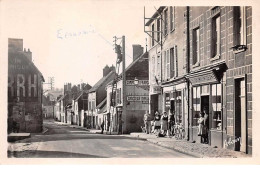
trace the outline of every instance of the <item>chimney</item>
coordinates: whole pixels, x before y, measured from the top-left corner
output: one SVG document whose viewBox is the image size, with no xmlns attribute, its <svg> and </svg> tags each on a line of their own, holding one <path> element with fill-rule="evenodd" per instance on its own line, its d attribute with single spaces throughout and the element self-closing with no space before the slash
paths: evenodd
<svg viewBox="0 0 260 171">
<path fill-rule="evenodd" d="M 109 72 L 110 69 L 107 64 L 103 69 L 103 77 L 105 77 Z"/>
<path fill-rule="evenodd" d="M 25 48 L 24 49 L 24 54 L 31 62 L 32 60 L 32 53 L 29 48 L 27 52 Z"/>
<path fill-rule="evenodd" d="M 80 91 L 81 90 L 80 85 L 79 83 L 77 86 L 78 91 Z"/>
<path fill-rule="evenodd" d="M 23 39 L 19 39 L 9 38 L 8 41 L 8 51 L 10 52 L 14 52 L 23 51 Z"/>
<path fill-rule="evenodd" d="M 133 61 L 134 61 L 143 54 L 143 50 L 145 49 L 141 46 L 142 45 L 136 44 L 131 45 L 133 46 Z"/>
<path fill-rule="evenodd" d="M 64 87 L 64 95 L 67 91 L 67 84 L 65 84 Z"/>
<path fill-rule="evenodd" d="M 68 91 L 71 91 L 71 83 L 68 83 Z"/>
</svg>

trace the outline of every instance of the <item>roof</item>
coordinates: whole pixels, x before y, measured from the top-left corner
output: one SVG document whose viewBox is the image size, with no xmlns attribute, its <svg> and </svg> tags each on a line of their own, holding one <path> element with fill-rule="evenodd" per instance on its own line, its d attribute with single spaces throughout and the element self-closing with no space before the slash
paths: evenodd
<svg viewBox="0 0 260 171">
<path fill-rule="evenodd" d="M 104 105 L 105 103 L 106 105 L 107 99 L 108 98 L 104 98 L 104 100 L 100 103 L 98 104 L 96 108 L 99 109 L 103 107 Z"/>
<path fill-rule="evenodd" d="M 145 26 L 149 26 L 155 19 L 156 18 L 158 17 L 161 12 L 162 12 L 165 7 L 166 6 L 160 6 L 158 10 L 154 13 L 152 17 L 150 18 L 149 19 L 147 23 L 145 23 Z"/>
<path fill-rule="evenodd" d="M 66 95 L 67 94 L 63 95 L 56 101 L 60 101 L 64 99 Z"/>
<path fill-rule="evenodd" d="M 104 82 L 112 75 L 115 74 L 115 71 L 112 71 L 104 77 L 101 78 L 89 91 L 89 93 L 96 91 L 102 84 Z"/>
</svg>

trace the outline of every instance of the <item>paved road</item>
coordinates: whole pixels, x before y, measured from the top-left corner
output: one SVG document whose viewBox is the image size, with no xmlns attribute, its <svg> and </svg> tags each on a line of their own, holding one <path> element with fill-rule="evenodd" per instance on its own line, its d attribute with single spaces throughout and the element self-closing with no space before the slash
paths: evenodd
<svg viewBox="0 0 260 171">
<path fill-rule="evenodd" d="M 51 121 L 45 121 L 44 124 L 48 131 L 44 134 L 37 134 L 32 136 L 31 138 L 26 141 L 32 143 L 37 143 L 37 150 L 32 151 L 28 151 L 23 154 L 16 153 L 15 157 L 46 158 L 75 158 L 140 158 L 175 158 L 192 157 L 185 154 L 181 153 L 168 149 L 152 144 L 144 140 L 137 139 L 132 137 L 120 135 L 110 135 L 94 134 L 84 130 L 69 127 L 66 125 L 60 125 L 55 123 Z"/>
</svg>

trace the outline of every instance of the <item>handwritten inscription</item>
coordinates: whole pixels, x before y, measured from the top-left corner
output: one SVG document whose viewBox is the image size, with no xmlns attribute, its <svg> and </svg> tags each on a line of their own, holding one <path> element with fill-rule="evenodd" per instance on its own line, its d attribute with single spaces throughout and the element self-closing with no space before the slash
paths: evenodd
<svg viewBox="0 0 260 171">
<path fill-rule="evenodd" d="M 85 35 L 96 33 L 95 29 L 94 27 L 90 25 L 88 28 L 84 29 L 77 30 L 73 31 L 69 31 L 64 29 L 61 29 L 57 30 L 57 38 L 60 39 L 66 39 L 78 37 L 87 36 Z"/>
</svg>

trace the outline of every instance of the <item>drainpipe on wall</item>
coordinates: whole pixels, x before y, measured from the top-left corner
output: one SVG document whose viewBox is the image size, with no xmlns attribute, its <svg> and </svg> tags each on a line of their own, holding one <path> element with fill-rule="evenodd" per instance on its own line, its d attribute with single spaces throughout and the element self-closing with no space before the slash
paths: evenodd
<svg viewBox="0 0 260 171">
<path fill-rule="evenodd" d="M 189 28 L 189 8 L 191 7 L 187 6 L 186 15 L 186 74 L 189 74 L 190 70 L 190 44 L 189 33 L 190 35 Z M 188 110 L 188 127 L 187 136 L 187 140 L 188 142 L 190 138 L 190 134 L 193 134 L 189 131 L 192 129 L 190 129 L 192 125 L 191 126 L 192 122 L 192 117 L 190 116 L 192 112 L 190 108 L 190 102 L 191 104 L 190 95 L 190 84 L 188 79 L 186 79 L 187 83 L 187 89 L 188 93 L 187 94 L 188 98 L 187 96 L 188 102 L 187 100 Z"/>
</svg>

